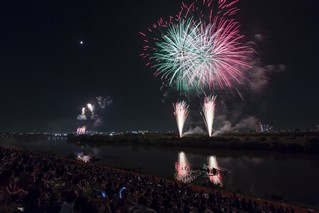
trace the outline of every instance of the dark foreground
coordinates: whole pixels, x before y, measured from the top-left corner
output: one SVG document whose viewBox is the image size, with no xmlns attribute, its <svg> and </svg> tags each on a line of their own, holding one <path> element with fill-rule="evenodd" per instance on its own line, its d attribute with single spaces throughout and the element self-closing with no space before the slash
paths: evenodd
<svg viewBox="0 0 319 213">
<path fill-rule="evenodd" d="M 27 152 L 22 150 L 6 149 L 0 147 L 0 212 L 18 212 L 22 209 L 26 212 L 74 212 L 193 212 L 281 212 L 307 212 L 306 209 L 242 196 L 203 188 L 197 188 L 184 184 L 126 171 L 108 168 L 92 164 L 84 164 L 77 161 L 43 154 Z"/>
</svg>

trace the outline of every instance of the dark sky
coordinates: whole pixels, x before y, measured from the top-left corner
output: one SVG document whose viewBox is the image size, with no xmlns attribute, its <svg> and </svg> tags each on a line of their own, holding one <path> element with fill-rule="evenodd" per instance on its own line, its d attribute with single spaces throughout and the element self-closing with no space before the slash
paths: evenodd
<svg viewBox="0 0 319 213">
<path fill-rule="evenodd" d="M 164 130 L 175 129 L 175 120 L 173 116 L 171 102 L 162 103 L 163 94 L 159 89 L 161 85 L 160 79 L 153 77 L 152 70 L 144 66 L 145 62 L 139 57 L 143 43 L 138 31 L 143 31 L 162 16 L 166 17 L 177 12 L 180 6 L 180 0 L 157 0 L 87 1 L 80 0 L 60 1 L 37 0 L 29 1 L 19 1 L 3 0 L 0 4 L 0 93 L 1 97 L 0 112 L 0 131 L 73 131 L 79 124 L 76 117 L 80 112 L 83 105 L 97 96 L 111 96 L 114 102 L 100 115 L 104 121 L 101 130 L 111 131 L 135 129 Z M 312 128 L 319 123 L 319 102 L 318 97 L 319 87 L 318 78 L 319 54 L 317 50 L 319 46 L 319 32 L 318 21 L 319 2 L 315 0 L 298 1 L 294 0 L 242 0 L 238 5 L 241 10 L 237 16 L 242 25 L 242 32 L 249 37 L 261 33 L 263 40 L 257 45 L 262 66 L 271 65 L 275 67 L 283 64 L 286 68 L 284 72 L 273 71 L 268 75 L 269 79 L 268 85 L 258 94 L 243 94 L 246 98 L 237 105 L 245 105 L 242 116 L 255 116 L 263 122 L 271 124 L 280 129 L 297 128 Z M 84 44 L 80 45 L 82 39 Z"/>
</svg>

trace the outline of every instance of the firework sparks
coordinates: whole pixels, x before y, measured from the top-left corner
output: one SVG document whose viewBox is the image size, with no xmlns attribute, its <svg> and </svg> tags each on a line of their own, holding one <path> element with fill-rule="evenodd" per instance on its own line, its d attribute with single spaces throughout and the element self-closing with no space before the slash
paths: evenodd
<svg viewBox="0 0 319 213">
<path fill-rule="evenodd" d="M 169 79 L 169 85 L 174 87 L 178 90 L 182 90 L 187 91 L 193 89 L 201 90 L 208 87 L 210 89 L 223 89 L 227 87 L 231 88 L 238 84 L 242 84 L 246 79 L 245 71 L 251 68 L 248 55 L 253 52 L 251 47 L 243 43 L 244 36 L 239 33 L 240 24 L 235 19 L 230 17 L 235 14 L 238 10 L 234 5 L 238 0 L 230 0 L 218 1 L 217 6 L 213 3 L 213 0 L 205 0 L 201 2 L 197 0 L 189 5 L 183 3 L 180 11 L 175 18 L 170 17 L 169 21 L 165 21 L 161 19 L 153 25 L 153 29 L 149 29 L 149 33 L 140 33 L 145 39 L 144 53 L 140 56 L 149 60 L 146 64 L 156 69 L 155 76 L 162 76 L 162 79 Z M 147 39 L 148 34 L 158 31 L 158 27 L 167 32 L 152 39 Z"/>
<path fill-rule="evenodd" d="M 77 119 L 80 120 L 87 120 L 87 118 L 85 114 L 86 112 L 86 108 L 84 107 L 83 106 L 82 111 L 80 115 L 78 115 Z"/>
<path fill-rule="evenodd" d="M 88 102 L 87 107 L 91 113 L 90 119 L 91 117 L 92 121 L 94 119 L 96 119 L 95 112 L 95 106 L 93 104 L 89 103 Z"/>
<path fill-rule="evenodd" d="M 77 128 L 77 132 L 76 130 L 77 135 L 87 134 L 86 133 L 86 126 L 81 127 Z"/>
<path fill-rule="evenodd" d="M 170 86 L 176 83 L 176 89 L 181 90 L 212 88 L 218 88 L 222 89 L 226 87 L 232 87 L 236 84 L 241 84 L 245 79 L 245 74 L 241 71 L 250 68 L 248 61 L 248 56 L 250 51 L 249 47 L 241 44 L 240 41 L 243 37 L 239 33 L 238 29 L 239 25 L 230 21 L 225 21 L 218 24 L 210 24 L 204 27 L 201 23 L 196 24 L 191 20 L 183 21 L 169 28 L 167 33 L 161 37 L 160 41 L 155 43 L 155 48 L 156 52 L 152 55 L 156 62 L 154 66 L 157 70 L 155 75 L 160 75 L 165 79 L 170 79 Z"/>
<path fill-rule="evenodd" d="M 174 106 L 173 104 L 174 110 L 174 114 L 176 118 L 177 125 L 179 133 L 179 136 L 182 137 L 183 135 L 183 131 L 184 125 L 188 115 L 189 111 L 189 107 L 186 103 L 185 101 L 180 101 L 182 102 L 177 102 Z"/>
<path fill-rule="evenodd" d="M 94 113 L 94 107 L 90 102 L 89 104 L 88 102 L 87 107 L 90 111 L 93 115 Z"/>
<path fill-rule="evenodd" d="M 106 108 L 107 106 L 111 105 L 113 101 L 112 100 L 110 96 L 109 96 L 105 98 L 101 96 L 97 96 L 82 107 L 81 112 L 82 113 L 77 116 L 77 119 L 81 121 L 80 128 L 77 129 L 77 134 L 84 134 L 90 132 L 94 129 L 98 128 L 103 122 L 103 118 L 101 117 L 102 113 Z"/>
<path fill-rule="evenodd" d="M 216 96 L 208 96 L 210 97 L 205 97 L 204 102 L 202 108 L 202 113 L 205 123 L 209 136 L 210 137 L 212 137 L 213 126 L 215 110 L 215 105 Z"/>
</svg>

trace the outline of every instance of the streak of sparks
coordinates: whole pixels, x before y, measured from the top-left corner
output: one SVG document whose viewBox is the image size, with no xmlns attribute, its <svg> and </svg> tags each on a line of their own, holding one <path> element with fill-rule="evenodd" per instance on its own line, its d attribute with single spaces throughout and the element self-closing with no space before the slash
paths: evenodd
<svg viewBox="0 0 319 213">
<path fill-rule="evenodd" d="M 180 101 L 182 102 L 177 102 L 174 106 L 173 104 L 174 110 L 174 114 L 176 118 L 177 125 L 179 133 L 179 135 L 182 139 L 183 134 L 183 130 L 185 122 L 189 113 L 189 107 L 186 103 L 185 101 Z"/>
<path fill-rule="evenodd" d="M 209 97 L 205 97 L 204 102 L 202 108 L 202 110 L 203 116 L 208 133 L 209 137 L 212 137 L 213 125 L 215 113 L 215 105 L 216 96 L 207 96 Z"/>
<path fill-rule="evenodd" d="M 249 55 L 253 52 L 252 48 L 244 43 L 244 36 L 240 34 L 240 24 L 232 16 L 237 13 L 239 9 L 234 6 L 239 0 L 196 0 L 190 5 L 183 3 L 179 12 L 175 17 L 171 15 L 167 21 L 162 18 L 149 29 L 148 32 L 139 32 L 144 38 L 145 45 L 141 57 L 147 59 L 147 65 L 155 69 L 155 76 L 161 76 L 163 80 L 169 79 L 169 85 L 176 88 L 177 90 L 188 91 L 192 89 L 201 90 L 205 88 L 214 89 L 219 89 L 232 88 L 239 84 L 243 84 L 246 79 L 246 71 L 251 68 L 249 61 Z M 159 36 L 154 36 L 154 32 L 162 32 Z"/>
</svg>

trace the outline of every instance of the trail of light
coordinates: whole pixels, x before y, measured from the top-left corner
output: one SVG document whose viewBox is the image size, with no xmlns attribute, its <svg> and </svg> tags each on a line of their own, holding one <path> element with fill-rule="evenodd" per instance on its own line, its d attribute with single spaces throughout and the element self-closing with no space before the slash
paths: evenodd
<svg viewBox="0 0 319 213">
<path fill-rule="evenodd" d="M 188 115 L 189 111 L 189 107 L 186 103 L 185 101 L 180 101 L 182 102 L 178 102 L 174 105 L 173 103 L 174 110 L 174 114 L 176 118 L 177 125 L 179 133 L 179 136 L 182 137 L 183 135 L 183 131 L 184 125 Z"/>
<path fill-rule="evenodd" d="M 82 115 L 85 115 L 86 108 L 84 106 L 82 109 Z"/>
<path fill-rule="evenodd" d="M 185 154 L 184 152 L 180 152 L 178 155 L 178 160 L 175 164 L 176 175 L 176 179 L 180 181 L 181 180 L 188 176 L 190 169 L 190 167 Z"/>
<path fill-rule="evenodd" d="M 213 172 L 213 169 L 219 170 L 219 168 L 216 157 L 214 156 L 210 156 L 208 159 L 208 166 L 210 170 L 209 175 L 208 173 L 209 177 L 209 178 L 212 183 L 221 185 L 223 184 L 222 179 L 222 178 L 221 174 L 217 171 L 215 175 Z"/>
<path fill-rule="evenodd" d="M 216 96 L 207 96 L 209 97 L 205 97 L 204 102 L 202 108 L 203 117 L 205 122 L 206 127 L 210 138 L 211 137 L 212 137 L 213 124 L 214 120 L 215 110 L 215 105 Z"/>
<path fill-rule="evenodd" d="M 92 113 L 94 113 L 94 107 L 90 102 L 89 104 L 88 102 L 87 107 L 91 112 Z"/>
</svg>

